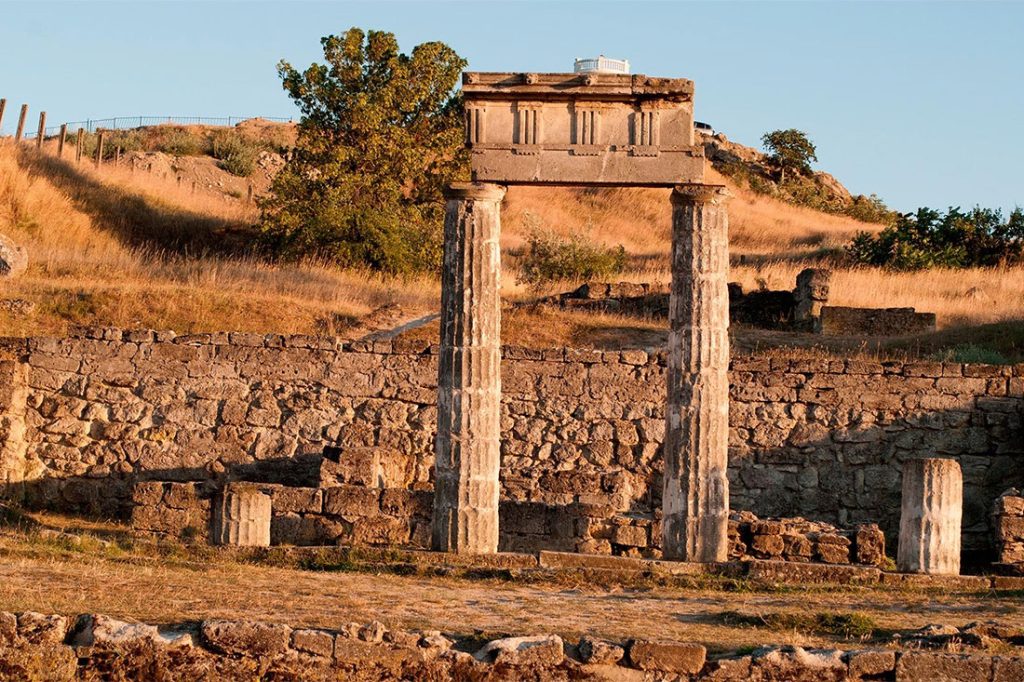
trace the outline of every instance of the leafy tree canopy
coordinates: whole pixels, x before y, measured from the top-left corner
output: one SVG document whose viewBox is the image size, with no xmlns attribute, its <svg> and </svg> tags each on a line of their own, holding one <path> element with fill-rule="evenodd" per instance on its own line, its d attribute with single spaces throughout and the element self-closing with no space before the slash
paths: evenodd
<svg viewBox="0 0 1024 682">
<path fill-rule="evenodd" d="M 944 213 L 924 207 L 913 214 L 900 215 L 892 226 L 875 235 L 867 232 L 858 233 L 847 247 L 847 252 L 860 263 L 904 270 L 921 269 L 931 267 L 951 267 L 955 268 L 996 265 L 1024 261 L 1024 212 L 1017 207 L 1005 221 L 999 210 L 976 207 L 968 212 L 954 207 Z"/>
<path fill-rule="evenodd" d="M 466 61 L 441 41 L 418 44 L 409 56 L 400 52 L 394 34 L 351 28 L 342 35 L 322 38 L 325 64 L 314 63 L 301 73 L 284 60 L 277 66 L 284 88 L 302 112 L 297 145 L 271 187 L 271 195 L 263 204 L 261 226 L 269 244 L 280 254 L 291 257 L 313 254 L 328 257 L 343 265 L 365 265 L 390 274 L 435 269 L 440 265 L 443 206 L 441 191 L 446 184 L 467 177 L 467 158 L 463 150 L 461 100 L 454 88 Z"/>
<path fill-rule="evenodd" d="M 773 131 L 762 135 L 762 143 L 769 154 L 769 160 L 779 166 L 781 174 L 780 181 L 784 181 L 787 170 L 808 175 L 811 171 L 810 163 L 817 160 L 815 146 L 802 131 L 795 129 Z"/>
</svg>

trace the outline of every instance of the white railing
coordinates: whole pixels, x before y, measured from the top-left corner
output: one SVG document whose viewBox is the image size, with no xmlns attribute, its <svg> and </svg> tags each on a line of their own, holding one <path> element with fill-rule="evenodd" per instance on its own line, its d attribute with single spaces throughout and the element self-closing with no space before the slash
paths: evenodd
<svg viewBox="0 0 1024 682">
<path fill-rule="evenodd" d="M 628 74 L 630 72 L 629 61 L 625 60 L 612 59 L 601 56 L 597 58 L 583 59 L 575 59 L 574 66 L 574 73 L 597 72 Z"/>
</svg>

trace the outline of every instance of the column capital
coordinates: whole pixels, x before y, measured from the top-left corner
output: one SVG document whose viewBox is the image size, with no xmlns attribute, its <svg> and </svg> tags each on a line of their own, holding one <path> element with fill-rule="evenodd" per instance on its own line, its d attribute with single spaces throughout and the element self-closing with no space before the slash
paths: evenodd
<svg viewBox="0 0 1024 682">
<path fill-rule="evenodd" d="M 445 199 L 495 201 L 502 201 L 507 189 L 505 186 L 491 183 L 467 182 L 456 182 L 446 186 L 443 191 Z"/>
<path fill-rule="evenodd" d="M 724 185 L 693 183 L 687 183 L 674 186 L 671 196 L 673 204 L 695 205 L 709 203 L 717 204 L 727 200 L 730 196 Z"/>
</svg>

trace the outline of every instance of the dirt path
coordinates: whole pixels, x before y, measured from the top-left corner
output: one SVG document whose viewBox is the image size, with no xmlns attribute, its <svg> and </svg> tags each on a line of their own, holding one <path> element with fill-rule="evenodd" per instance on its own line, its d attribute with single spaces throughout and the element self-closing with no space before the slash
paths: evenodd
<svg viewBox="0 0 1024 682">
<path fill-rule="evenodd" d="M 614 590 L 444 578 L 407 577 L 361 573 L 330 573 L 224 563 L 198 567 L 146 564 L 136 565 L 83 554 L 67 553 L 36 557 L 15 542 L 0 539 L 0 609 L 70 613 L 99 612 L 156 623 L 215 617 L 245 618 L 333 628 L 350 621 L 366 622 L 376 619 L 393 626 L 436 629 L 465 634 L 477 631 L 515 634 L 553 632 L 572 637 L 587 632 L 620 640 L 643 635 L 702 642 L 715 649 L 771 644 L 835 645 L 834 638 L 724 624 L 723 613 L 734 612 L 753 615 L 776 613 L 858 612 L 869 616 L 880 629 L 910 629 L 936 622 L 960 625 L 973 621 L 991 619 L 1024 628 L 1024 609 L 1019 598 L 857 590 L 768 593 L 660 589 L 644 591 Z"/>
</svg>

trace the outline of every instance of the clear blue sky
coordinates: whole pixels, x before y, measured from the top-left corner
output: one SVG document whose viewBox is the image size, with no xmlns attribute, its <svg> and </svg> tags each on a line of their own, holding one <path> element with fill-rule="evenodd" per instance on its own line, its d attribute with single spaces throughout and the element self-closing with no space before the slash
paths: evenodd
<svg viewBox="0 0 1024 682">
<path fill-rule="evenodd" d="M 605 55 L 630 59 L 634 72 L 692 78 L 696 83 L 696 115 L 739 142 L 755 145 L 766 130 L 794 127 L 804 130 L 818 146 L 819 168 L 833 173 L 854 192 L 876 192 L 892 206 L 905 211 L 921 206 L 980 205 L 1009 209 L 1024 202 L 1024 4 L 1009 2 L 505 2 L 208 2 L 0 2 L 0 96 L 9 99 L 3 128 L 11 134 L 19 104 L 29 102 L 33 129 L 37 110 L 46 109 L 49 123 L 123 115 L 290 116 L 296 113 L 276 77 L 275 64 L 283 57 L 301 68 L 320 57 L 319 37 L 355 26 L 393 31 L 405 50 L 426 40 L 441 40 L 453 46 L 477 70 L 571 71 L 573 56 Z"/>
</svg>

